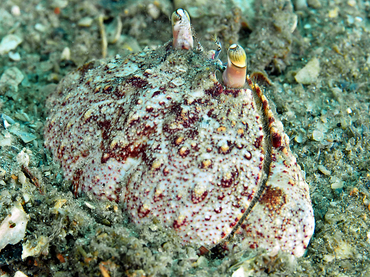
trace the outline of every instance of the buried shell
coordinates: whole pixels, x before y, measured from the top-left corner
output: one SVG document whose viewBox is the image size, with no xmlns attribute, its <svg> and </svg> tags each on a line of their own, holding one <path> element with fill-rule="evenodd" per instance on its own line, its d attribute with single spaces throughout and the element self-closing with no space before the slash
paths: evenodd
<svg viewBox="0 0 370 277">
<path fill-rule="evenodd" d="M 116 58 L 91 62 L 66 76 L 48 102 L 50 114 L 45 127 L 45 144 L 53 153 L 55 160 L 60 161 L 64 170 L 65 178 L 72 181 L 76 192 L 90 191 L 99 198 L 123 202 L 133 222 L 140 226 L 155 219 L 162 224 L 175 230 L 182 244 L 211 248 L 223 242 L 230 236 L 236 234 L 242 236 L 244 248 L 263 248 L 274 252 L 282 250 L 302 257 L 313 233 L 314 221 L 308 186 L 303 178 L 301 170 L 289 148 L 289 140 L 283 129 L 281 122 L 274 117 L 260 88 L 248 79 L 249 88 L 237 89 L 227 89 L 215 77 L 216 65 L 202 52 L 178 50 L 169 43 L 154 50 L 147 50 L 126 59 Z"/>
</svg>

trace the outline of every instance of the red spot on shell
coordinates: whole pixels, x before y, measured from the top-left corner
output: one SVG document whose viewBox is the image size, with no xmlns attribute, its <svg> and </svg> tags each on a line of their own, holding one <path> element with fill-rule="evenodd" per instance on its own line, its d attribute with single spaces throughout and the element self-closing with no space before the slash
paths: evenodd
<svg viewBox="0 0 370 277">
<path fill-rule="evenodd" d="M 272 144 L 274 148 L 277 148 L 281 146 L 281 135 L 279 133 L 275 132 L 272 135 Z"/>
<path fill-rule="evenodd" d="M 103 92 L 106 93 L 107 93 L 111 92 L 113 87 L 111 85 L 107 85 L 107 86 L 103 88 Z"/>
<path fill-rule="evenodd" d="M 79 184 L 80 178 L 83 173 L 82 169 L 77 169 L 74 174 L 73 176 L 72 187 L 73 185 L 74 196 L 77 197 L 79 186 Z"/>
<path fill-rule="evenodd" d="M 266 100 L 264 100 L 262 104 L 263 105 L 263 109 L 266 110 L 268 109 L 268 101 Z"/>
<path fill-rule="evenodd" d="M 201 202 L 205 199 L 208 194 L 208 191 L 205 191 L 202 195 L 198 196 L 194 191 L 192 191 L 191 196 L 191 200 L 193 203 L 194 204 L 200 203 Z"/>
<path fill-rule="evenodd" d="M 238 183 L 239 182 L 234 183 L 235 179 L 237 176 L 237 172 L 233 171 L 232 170 L 231 175 L 229 179 L 223 178 L 222 177 L 221 184 L 220 182 L 221 187 L 225 188 L 229 188 L 230 187 L 234 184 L 237 185 Z"/>
<path fill-rule="evenodd" d="M 258 248 L 258 244 L 254 242 L 254 243 L 249 246 L 251 249 L 255 249 Z"/>
<path fill-rule="evenodd" d="M 138 207 L 138 214 L 139 218 L 142 218 L 147 216 L 150 212 L 150 210 L 149 209 L 145 209 L 144 210 L 143 205 L 140 205 L 139 209 Z"/>
<path fill-rule="evenodd" d="M 155 109 L 153 107 L 149 106 L 147 106 L 146 109 L 147 112 L 151 112 Z"/>
<path fill-rule="evenodd" d="M 215 213 L 218 213 L 216 214 L 221 213 L 222 209 L 221 205 L 220 207 L 214 209 Z"/>
<path fill-rule="evenodd" d="M 239 94 L 240 90 L 238 89 L 226 89 L 222 92 L 225 94 L 231 94 L 235 97 L 237 97 Z"/>
<path fill-rule="evenodd" d="M 157 96 L 161 94 L 162 92 L 158 90 L 156 91 L 152 94 L 152 98 Z"/>
<path fill-rule="evenodd" d="M 187 217 L 185 217 L 185 219 L 180 222 L 178 220 L 174 220 L 173 224 L 173 228 L 176 229 L 180 228 L 180 227 L 185 225 L 187 222 Z"/>
<path fill-rule="evenodd" d="M 251 160 L 252 156 L 252 153 L 250 151 L 246 151 L 248 152 L 244 154 L 244 156 L 247 160 Z"/>
<path fill-rule="evenodd" d="M 166 176 L 169 174 L 169 171 L 167 167 L 165 167 L 162 172 L 163 172 L 163 175 Z"/>
<path fill-rule="evenodd" d="M 219 95 L 223 92 L 223 88 L 221 84 L 220 83 L 216 83 L 212 88 L 205 90 L 205 93 L 208 94 L 212 95 L 214 97 Z"/>
<path fill-rule="evenodd" d="M 145 80 L 139 77 L 135 76 L 134 76 L 127 80 L 127 83 L 131 83 L 132 85 L 133 86 L 137 88 L 142 88 L 148 84 L 148 81 Z"/>
<path fill-rule="evenodd" d="M 155 195 L 153 198 L 154 202 L 157 202 L 163 199 L 164 195 L 162 194 L 158 194 L 160 195 Z"/>
<path fill-rule="evenodd" d="M 256 139 L 253 145 L 257 148 L 260 148 L 263 138 L 262 134 L 260 137 L 256 138 Z"/>
</svg>

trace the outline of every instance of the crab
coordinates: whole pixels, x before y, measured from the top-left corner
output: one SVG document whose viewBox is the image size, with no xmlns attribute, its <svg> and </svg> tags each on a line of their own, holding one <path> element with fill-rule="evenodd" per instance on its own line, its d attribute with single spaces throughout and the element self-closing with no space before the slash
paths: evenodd
<svg viewBox="0 0 370 277">
<path fill-rule="evenodd" d="M 72 72 L 63 79 L 46 104 L 50 111 L 44 131 L 45 145 L 52 153 L 56 161 L 61 163 L 65 178 L 72 182 L 76 196 L 82 192 L 92 193 L 99 199 L 121 202 L 134 223 L 139 227 L 154 221 L 174 230 L 180 244 L 213 249 L 236 237 L 241 238 L 240 246 L 245 249 L 265 249 L 274 253 L 285 251 L 298 257 L 304 254 L 314 230 L 314 218 L 308 187 L 302 171 L 289 147 L 289 137 L 284 133 L 282 124 L 273 113 L 261 88 L 246 75 L 246 54 L 240 45 L 231 45 L 228 52 L 228 62 L 221 82 L 217 78 L 218 62 L 198 47 L 194 49 L 189 14 L 180 8 L 172 15 L 173 40 L 153 50 L 148 49 L 122 59 L 118 54 L 115 58 L 92 61 Z"/>
</svg>

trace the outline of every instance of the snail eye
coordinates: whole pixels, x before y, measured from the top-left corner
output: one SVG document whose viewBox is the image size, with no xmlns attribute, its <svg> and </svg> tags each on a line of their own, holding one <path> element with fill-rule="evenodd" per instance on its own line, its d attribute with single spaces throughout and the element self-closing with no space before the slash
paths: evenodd
<svg viewBox="0 0 370 277">
<path fill-rule="evenodd" d="M 233 65 L 237 66 L 238 67 L 243 68 L 247 66 L 246 58 L 246 54 L 244 50 L 241 46 L 236 44 L 233 44 L 229 47 L 228 52 L 228 57 Z"/>
</svg>

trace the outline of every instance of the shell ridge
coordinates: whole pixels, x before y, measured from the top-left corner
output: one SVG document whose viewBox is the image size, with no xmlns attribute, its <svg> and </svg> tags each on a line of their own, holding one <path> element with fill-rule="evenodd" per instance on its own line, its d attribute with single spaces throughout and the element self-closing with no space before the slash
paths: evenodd
<svg viewBox="0 0 370 277">
<path fill-rule="evenodd" d="M 246 248 L 253 248 L 260 247 L 272 250 L 276 255 L 278 250 L 289 251 L 296 256 L 302 256 L 314 231 L 314 219 L 312 206 L 309 194 L 309 188 L 303 177 L 301 169 L 290 149 L 289 144 L 289 137 L 284 133 L 282 123 L 274 117 L 267 101 L 260 88 L 257 85 L 253 87 L 262 104 L 265 117 L 269 131 L 271 143 L 270 152 L 271 156 L 269 174 L 264 190 L 260 198 L 249 215 L 243 223 L 239 231 L 243 237 L 243 243 Z M 296 218 L 305 218 L 307 223 L 302 226 L 300 222 L 296 222 Z M 274 230 L 275 236 L 267 236 L 265 230 Z"/>
</svg>

